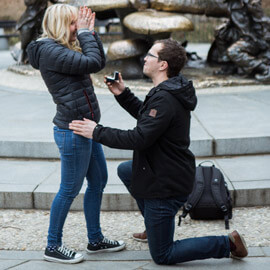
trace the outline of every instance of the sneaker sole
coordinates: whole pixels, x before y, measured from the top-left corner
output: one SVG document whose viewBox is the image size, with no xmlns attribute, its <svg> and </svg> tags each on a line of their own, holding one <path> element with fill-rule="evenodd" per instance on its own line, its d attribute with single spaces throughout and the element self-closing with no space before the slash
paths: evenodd
<svg viewBox="0 0 270 270">
<path fill-rule="evenodd" d="M 116 252 L 124 249 L 125 248 L 125 244 L 122 245 L 114 248 L 100 249 L 95 251 L 94 249 L 94 251 L 86 249 L 86 252 L 89 254 L 99 253 L 106 252 Z"/>
<path fill-rule="evenodd" d="M 43 258 L 44 256 L 44 260 L 51 262 L 63 263 L 68 264 L 73 264 L 78 263 L 84 260 L 84 257 L 82 256 L 78 258 L 71 260 L 64 260 L 56 258 L 55 258 L 48 256 L 44 255 Z"/>
</svg>

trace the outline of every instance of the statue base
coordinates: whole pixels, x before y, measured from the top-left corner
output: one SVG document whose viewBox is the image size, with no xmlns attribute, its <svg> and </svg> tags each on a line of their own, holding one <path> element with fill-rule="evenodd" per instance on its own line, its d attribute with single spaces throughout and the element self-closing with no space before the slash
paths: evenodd
<svg viewBox="0 0 270 270">
<path fill-rule="evenodd" d="M 221 75 L 214 75 L 214 72 L 220 69 L 220 67 L 209 67 L 202 62 L 196 65 L 193 63 L 186 67 L 185 67 L 182 73 L 187 79 L 192 80 L 195 88 L 197 90 L 208 88 L 213 88 L 234 86 L 255 85 L 265 84 L 266 83 L 261 83 L 253 78 L 247 78 L 236 75 L 223 76 Z M 10 66 L 6 72 L 8 76 L 13 83 L 9 82 L 10 86 L 20 89 L 29 90 L 38 89 L 45 92 L 47 89 L 40 75 L 40 71 L 33 68 L 29 65 L 20 65 L 16 64 L 11 66 Z M 109 91 L 104 83 L 104 76 L 112 74 L 114 70 L 117 70 L 117 66 L 111 66 L 107 65 L 103 70 L 98 73 L 91 75 L 97 94 L 105 94 Z M 147 93 L 153 86 L 151 80 L 147 78 L 139 79 L 125 80 L 125 85 L 131 88 L 135 92 L 139 92 L 143 94 Z M 26 82 L 30 81 L 34 82 L 30 85 Z"/>
<path fill-rule="evenodd" d="M 196 90 L 200 89 L 218 87 L 238 86 L 245 85 L 257 85 L 262 84 L 253 78 L 248 78 L 237 75 L 225 75 L 227 76 L 219 75 L 214 75 L 215 72 L 220 69 L 220 66 L 215 67 L 211 67 L 207 65 L 204 61 L 190 61 L 188 65 L 183 69 L 182 73 L 187 79 L 192 80 L 194 86 Z M 129 87 L 133 90 L 145 92 L 149 91 L 153 86 L 151 80 L 147 78 L 142 79 L 130 80 L 125 80 L 125 85 Z M 105 88 L 104 77 L 113 73 L 117 69 L 116 65 L 115 67 L 107 65 L 101 72 L 91 75 L 94 84 L 98 87 Z"/>
<path fill-rule="evenodd" d="M 18 74 L 25 75 L 31 75 L 29 76 L 36 75 L 40 75 L 40 71 L 35 69 L 29 64 L 15 64 L 13 65 L 9 67 L 8 66 L 8 71 L 10 71 Z"/>
</svg>

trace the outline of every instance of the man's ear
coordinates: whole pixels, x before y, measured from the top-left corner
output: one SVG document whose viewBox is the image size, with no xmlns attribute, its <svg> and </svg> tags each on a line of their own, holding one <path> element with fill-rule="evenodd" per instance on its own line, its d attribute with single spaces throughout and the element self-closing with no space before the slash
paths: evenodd
<svg viewBox="0 0 270 270">
<path fill-rule="evenodd" d="M 167 69 L 168 69 L 168 65 L 167 61 L 163 61 L 162 59 L 161 64 L 161 65 L 159 69 L 161 70 L 159 71 L 163 71 Z"/>
</svg>

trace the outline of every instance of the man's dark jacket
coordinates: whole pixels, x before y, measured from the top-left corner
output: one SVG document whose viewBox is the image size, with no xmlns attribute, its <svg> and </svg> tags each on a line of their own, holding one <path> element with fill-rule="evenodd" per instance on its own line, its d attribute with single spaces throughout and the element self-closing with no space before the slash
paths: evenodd
<svg viewBox="0 0 270 270">
<path fill-rule="evenodd" d="M 132 130 L 121 130 L 97 125 L 92 136 L 94 140 L 110 147 L 124 149 L 130 149 L 134 150 L 131 186 L 131 193 L 134 197 L 141 198 L 165 198 L 183 196 L 187 196 L 192 190 L 195 174 L 195 162 L 193 154 L 188 149 L 190 142 L 190 111 L 195 109 L 197 100 L 192 82 L 187 81 L 182 75 L 168 79 L 151 90 L 146 97 L 144 102 L 141 101 L 127 88 L 116 98 L 121 106 L 137 119 L 137 126 Z"/>
<path fill-rule="evenodd" d="M 54 101 L 57 106 L 57 112 L 52 122 L 60 128 L 69 129 L 69 123 L 73 120 L 81 120 L 85 118 L 99 122 L 100 118 L 100 111 L 98 103 L 89 74 L 100 71 L 105 65 L 105 58 L 102 44 L 96 32 L 87 31 L 77 35 L 82 49 L 82 53 L 69 49 L 66 47 L 49 38 L 32 41 L 27 48 L 27 52 L 30 64 L 35 68 L 40 70 L 42 77 L 46 84 L 48 89 L 52 96 Z"/>
</svg>

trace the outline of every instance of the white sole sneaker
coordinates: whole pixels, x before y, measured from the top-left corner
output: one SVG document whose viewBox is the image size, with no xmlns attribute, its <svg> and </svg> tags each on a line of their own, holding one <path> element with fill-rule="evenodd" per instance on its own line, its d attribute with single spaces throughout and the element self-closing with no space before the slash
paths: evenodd
<svg viewBox="0 0 270 270">
<path fill-rule="evenodd" d="M 99 253 L 103 253 L 116 252 L 124 249 L 126 245 L 125 243 L 122 244 L 116 247 L 112 248 L 107 248 L 95 250 L 92 250 L 86 249 L 86 252 L 89 254 Z"/>
<path fill-rule="evenodd" d="M 50 256 L 44 255 L 43 258 L 44 256 L 44 260 L 51 262 L 62 263 L 69 264 L 73 264 L 78 263 L 84 260 L 84 256 L 82 255 L 77 258 L 75 258 L 70 260 L 66 260 L 55 258 Z"/>
</svg>

